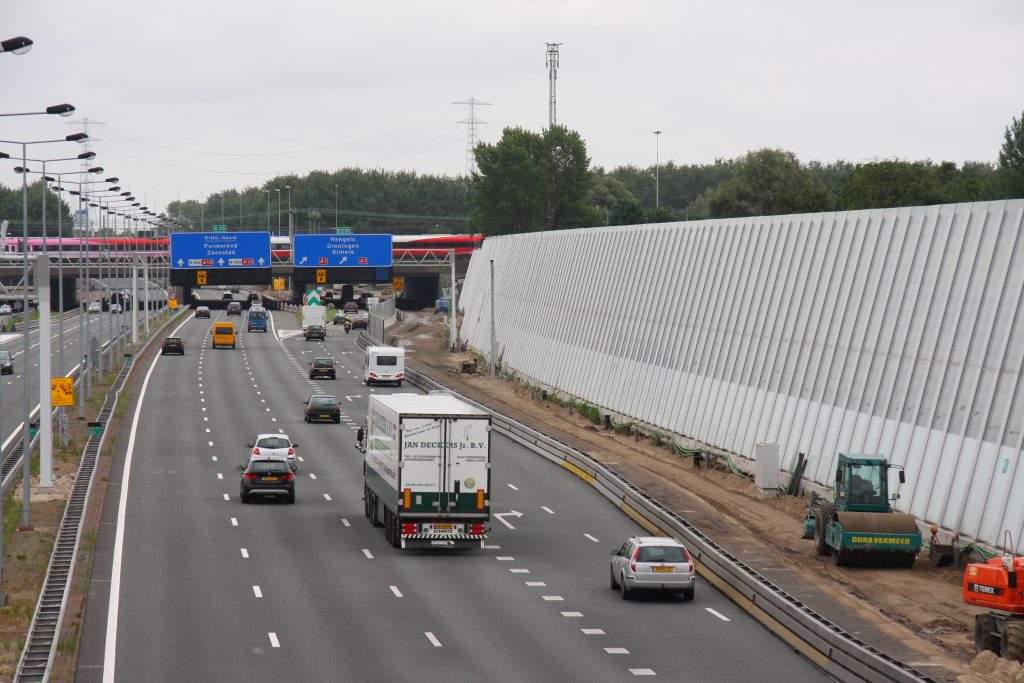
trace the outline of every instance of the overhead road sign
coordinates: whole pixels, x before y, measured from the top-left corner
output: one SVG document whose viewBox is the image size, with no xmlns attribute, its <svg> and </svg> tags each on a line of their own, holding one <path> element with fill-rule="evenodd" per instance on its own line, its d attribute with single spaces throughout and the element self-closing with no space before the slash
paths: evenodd
<svg viewBox="0 0 1024 683">
<path fill-rule="evenodd" d="M 270 250 L 270 234 L 266 232 L 216 232 L 212 233 L 172 233 L 170 237 L 170 254 L 171 268 L 176 269 L 264 268 L 269 268 L 271 259 Z"/>
<path fill-rule="evenodd" d="M 372 267 L 389 267 L 393 266 L 392 241 L 392 234 L 338 234 L 332 235 L 310 234 L 302 234 L 294 236 L 294 267 L 299 268 Z"/>
<path fill-rule="evenodd" d="M 226 232 L 228 229 L 226 225 L 213 225 L 212 227 L 215 232 Z"/>
</svg>

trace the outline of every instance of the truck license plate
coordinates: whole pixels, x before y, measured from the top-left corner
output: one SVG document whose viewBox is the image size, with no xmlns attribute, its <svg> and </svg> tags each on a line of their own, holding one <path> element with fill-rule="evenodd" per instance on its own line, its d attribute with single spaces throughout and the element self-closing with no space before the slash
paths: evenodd
<svg viewBox="0 0 1024 683">
<path fill-rule="evenodd" d="M 449 523 L 441 523 L 432 525 L 435 531 L 451 531 L 454 529 L 454 525 Z"/>
<path fill-rule="evenodd" d="M 669 573 L 673 573 L 673 567 L 669 566 L 661 566 L 653 568 L 654 572 Z"/>
</svg>

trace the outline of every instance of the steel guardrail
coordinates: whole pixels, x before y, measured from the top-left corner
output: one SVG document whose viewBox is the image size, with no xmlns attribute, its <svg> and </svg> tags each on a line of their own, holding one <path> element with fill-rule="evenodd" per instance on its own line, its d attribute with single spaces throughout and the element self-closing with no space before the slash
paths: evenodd
<svg viewBox="0 0 1024 683">
<path fill-rule="evenodd" d="M 406 380 L 423 390 L 444 390 L 490 414 L 494 428 L 543 457 L 570 470 L 635 519 L 641 518 L 653 527 L 682 539 L 694 553 L 698 569 L 707 580 L 733 601 L 828 674 L 841 681 L 853 683 L 860 681 L 911 683 L 936 683 L 936 680 L 859 639 L 807 606 L 720 546 L 691 523 L 672 511 L 610 467 L 594 460 L 584 452 L 533 429 L 478 402 L 463 396 L 451 388 L 417 371 L 406 368 Z M 369 340 L 361 334 L 356 343 L 365 348 Z"/>
<path fill-rule="evenodd" d="M 106 395 L 97 419 L 103 427 L 100 437 L 90 434 L 83 450 L 82 459 L 63 514 L 44 582 L 13 680 L 19 682 L 47 681 L 50 675 L 67 603 L 67 592 L 74 574 L 74 565 L 81 539 L 81 526 L 85 508 L 92 490 L 95 468 L 107 435 L 107 423 L 126 382 L 136 364 L 134 360 L 123 364 Z M 151 332 L 150 336 L 136 352 L 136 357 L 142 357 L 161 332 L 187 312 L 188 307 L 184 307 Z"/>
</svg>

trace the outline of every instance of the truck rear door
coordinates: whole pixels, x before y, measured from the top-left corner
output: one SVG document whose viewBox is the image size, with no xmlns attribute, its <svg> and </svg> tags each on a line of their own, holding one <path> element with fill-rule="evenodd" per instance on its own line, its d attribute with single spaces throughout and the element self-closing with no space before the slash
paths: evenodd
<svg viewBox="0 0 1024 683">
<path fill-rule="evenodd" d="M 403 419 L 402 438 L 401 498 L 406 488 L 411 490 L 411 505 L 404 511 L 449 514 L 471 513 L 486 514 L 489 508 L 488 423 L 487 419 L 451 418 L 447 417 L 429 418 L 416 417 Z"/>
</svg>

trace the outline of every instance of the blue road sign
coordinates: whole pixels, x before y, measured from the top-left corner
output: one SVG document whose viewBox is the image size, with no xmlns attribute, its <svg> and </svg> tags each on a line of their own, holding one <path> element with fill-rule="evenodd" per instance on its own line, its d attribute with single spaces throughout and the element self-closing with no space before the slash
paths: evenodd
<svg viewBox="0 0 1024 683">
<path fill-rule="evenodd" d="M 215 233 L 172 233 L 170 237 L 170 255 L 171 267 L 175 269 L 259 268 L 271 268 L 270 237 L 269 232 L 217 232 Z"/>
<path fill-rule="evenodd" d="M 392 234 L 303 234 L 294 236 L 294 266 L 316 268 L 341 267 L 389 267 L 393 265 L 392 242 Z"/>
</svg>

